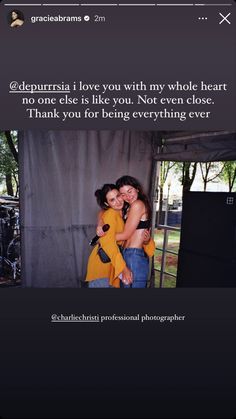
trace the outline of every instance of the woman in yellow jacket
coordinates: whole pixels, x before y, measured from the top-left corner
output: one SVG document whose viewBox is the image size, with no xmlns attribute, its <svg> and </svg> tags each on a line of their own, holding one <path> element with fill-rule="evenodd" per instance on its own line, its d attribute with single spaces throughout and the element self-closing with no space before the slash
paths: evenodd
<svg viewBox="0 0 236 419">
<path fill-rule="evenodd" d="M 121 215 L 124 202 L 120 195 L 120 194 L 115 185 L 111 184 L 105 184 L 103 187 L 95 192 L 98 204 L 104 210 L 102 214 L 102 223 L 110 225 L 109 229 L 103 237 L 100 237 L 99 242 L 94 248 L 90 256 L 88 261 L 86 281 L 88 281 L 90 287 L 110 287 L 120 288 L 120 277 L 122 274 L 122 280 L 130 284 L 132 280 L 132 275 L 130 270 L 126 265 L 119 248 L 118 245 L 123 243 L 122 241 L 118 242 L 116 240 L 116 234 L 122 232 L 124 228 L 124 222 Z M 102 262 L 98 253 L 100 246 L 109 258 L 110 262 L 106 263 Z"/>
<path fill-rule="evenodd" d="M 121 237 L 125 226 L 122 216 L 122 212 L 124 204 L 124 200 L 114 184 L 105 184 L 101 189 L 96 191 L 95 194 L 98 203 L 103 211 L 98 225 L 109 224 L 110 228 L 99 240 L 99 244 L 95 246 L 89 258 L 86 279 L 89 283 L 89 287 L 106 287 L 111 286 L 119 289 L 121 283 L 128 285 L 132 284 L 133 278 L 132 273 L 126 264 L 122 256 L 118 245 L 124 244 L 124 239 Z M 141 240 L 143 249 L 144 249 L 146 258 L 153 256 L 155 249 L 155 244 L 152 238 L 148 243 L 149 244 L 143 245 L 144 235 Z M 110 259 L 110 263 L 106 263 L 102 262 L 98 253 L 100 247 L 104 250 L 106 254 Z M 147 282 L 148 273 L 145 278 Z"/>
</svg>

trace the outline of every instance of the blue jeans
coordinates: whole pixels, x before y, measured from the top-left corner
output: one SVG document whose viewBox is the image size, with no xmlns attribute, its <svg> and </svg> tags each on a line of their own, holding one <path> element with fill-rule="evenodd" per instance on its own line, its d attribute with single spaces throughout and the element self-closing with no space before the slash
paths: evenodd
<svg viewBox="0 0 236 419">
<path fill-rule="evenodd" d="M 131 285 L 124 285 L 121 280 L 121 287 L 128 288 L 146 288 L 147 284 L 148 277 L 149 271 L 149 260 L 143 249 L 137 248 L 127 248 L 122 250 L 122 255 L 128 268 L 132 271 L 133 277 L 133 281 Z"/>
<path fill-rule="evenodd" d="M 109 279 L 107 278 L 100 278 L 95 280 L 89 281 L 88 282 L 88 287 L 91 288 L 109 288 Z"/>
</svg>

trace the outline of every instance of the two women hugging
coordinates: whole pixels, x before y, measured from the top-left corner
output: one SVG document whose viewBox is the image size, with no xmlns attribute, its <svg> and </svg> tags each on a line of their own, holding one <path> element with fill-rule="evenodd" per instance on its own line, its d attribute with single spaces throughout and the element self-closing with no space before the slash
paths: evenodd
<svg viewBox="0 0 236 419">
<path fill-rule="evenodd" d="M 98 204 L 101 208 L 98 219 L 97 235 L 100 236 L 99 242 L 94 248 L 89 258 L 88 262 L 86 280 L 90 288 L 97 287 L 105 288 L 110 287 L 117 288 L 121 287 L 130 288 L 146 288 L 148 279 L 149 269 L 149 257 L 154 256 L 155 244 L 153 240 L 150 236 L 151 216 L 151 209 L 148 198 L 145 194 L 141 185 L 138 180 L 130 176 L 123 176 L 117 180 L 116 184 L 106 184 L 95 192 Z M 106 224 L 110 225 L 109 228 L 104 234 L 102 226 Z"/>
</svg>

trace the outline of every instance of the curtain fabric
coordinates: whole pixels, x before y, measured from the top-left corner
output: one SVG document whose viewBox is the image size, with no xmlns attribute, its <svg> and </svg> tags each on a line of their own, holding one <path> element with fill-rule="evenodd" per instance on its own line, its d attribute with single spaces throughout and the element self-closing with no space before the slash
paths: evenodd
<svg viewBox="0 0 236 419">
<path fill-rule="evenodd" d="M 121 131 L 25 131 L 21 133 L 19 140 L 20 174 L 20 189 L 22 278 L 23 286 L 30 287 L 80 287 L 85 279 L 87 262 L 90 251 L 89 241 L 95 234 L 98 208 L 94 194 L 95 190 L 105 183 L 114 183 L 120 176 L 128 174 L 137 178 L 143 184 L 145 191 L 149 191 L 151 180 L 152 156 L 152 132 L 128 131 Z"/>
</svg>

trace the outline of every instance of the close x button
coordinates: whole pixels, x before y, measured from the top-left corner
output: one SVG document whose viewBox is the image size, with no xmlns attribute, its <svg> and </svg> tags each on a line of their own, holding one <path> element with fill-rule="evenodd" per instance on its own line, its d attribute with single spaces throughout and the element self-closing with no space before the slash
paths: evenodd
<svg viewBox="0 0 236 419">
<path fill-rule="evenodd" d="M 231 14 L 231 12 L 229 12 L 226 16 L 219 12 L 220 17 L 221 15 L 221 19 L 219 23 L 220 24 L 224 23 L 228 24 L 231 24 L 230 20 L 228 18 Z"/>
</svg>

